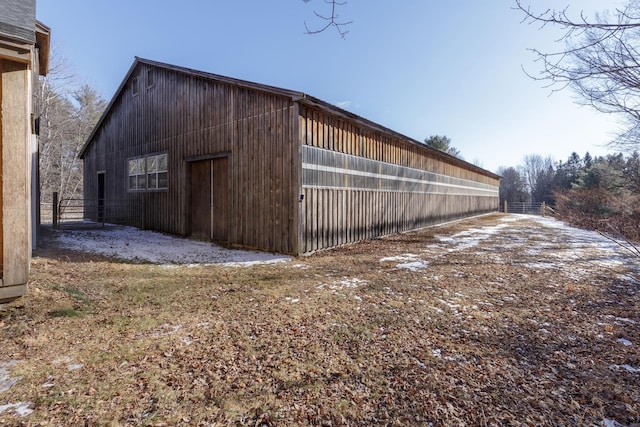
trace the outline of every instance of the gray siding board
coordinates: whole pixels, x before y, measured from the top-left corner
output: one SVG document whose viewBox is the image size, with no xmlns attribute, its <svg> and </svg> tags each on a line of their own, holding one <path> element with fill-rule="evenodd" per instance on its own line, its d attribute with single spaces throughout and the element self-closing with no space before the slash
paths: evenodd
<svg viewBox="0 0 640 427">
<path fill-rule="evenodd" d="M 25 41 L 31 43 L 35 43 L 36 39 L 35 35 L 36 19 L 36 7 L 35 0 L 2 0 L 2 12 L 0 16 L 0 34 Z"/>
</svg>

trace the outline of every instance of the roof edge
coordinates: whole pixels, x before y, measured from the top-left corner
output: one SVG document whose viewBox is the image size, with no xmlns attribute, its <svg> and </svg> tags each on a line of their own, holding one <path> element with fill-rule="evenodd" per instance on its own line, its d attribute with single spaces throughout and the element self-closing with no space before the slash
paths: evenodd
<svg viewBox="0 0 640 427">
<path fill-rule="evenodd" d="M 84 159 L 85 153 L 96 134 L 98 130 L 102 125 L 106 117 L 109 113 L 112 107 L 116 100 L 119 96 L 134 70 L 137 66 L 139 62 L 138 57 L 135 57 L 134 61 L 117 89 L 97 122 L 88 138 L 86 140 L 78 154 L 79 159 Z"/>
<path fill-rule="evenodd" d="M 127 82 L 138 65 L 143 64 L 170 70 L 186 74 L 219 81 L 233 85 L 276 94 L 291 98 L 294 102 L 322 109 L 332 114 L 353 120 L 365 126 L 396 137 L 429 151 L 440 159 L 452 164 L 457 165 L 495 179 L 500 179 L 500 176 L 488 170 L 442 151 L 430 147 L 416 140 L 384 126 L 322 100 L 301 92 L 224 76 L 207 72 L 146 59 L 136 56 L 131 66 L 84 145 L 78 154 L 82 160 L 90 144 Z"/>
</svg>

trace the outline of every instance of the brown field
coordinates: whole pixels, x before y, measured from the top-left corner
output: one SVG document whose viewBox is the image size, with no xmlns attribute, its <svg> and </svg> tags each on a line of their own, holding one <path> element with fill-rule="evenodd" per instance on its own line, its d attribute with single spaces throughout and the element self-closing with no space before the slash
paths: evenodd
<svg viewBox="0 0 640 427">
<path fill-rule="evenodd" d="M 122 261 L 61 249 L 52 240 L 35 253 L 28 296 L 0 308 L 0 425 L 53 426 L 285 426 L 304 425 L 335 426 L 618 425 L 640 424 L 640 287 L 636 260 L 623 258 L 621 249 L 602 237 L 540 219 L 497 214 L 348 246 L 281 263 L 241 267 L 223 266 L 166 266 Z"/>
</svg>

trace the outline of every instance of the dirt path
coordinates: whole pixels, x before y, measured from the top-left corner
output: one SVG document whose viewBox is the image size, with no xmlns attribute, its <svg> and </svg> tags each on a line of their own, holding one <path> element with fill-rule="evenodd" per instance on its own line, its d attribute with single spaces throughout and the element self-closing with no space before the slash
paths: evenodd
<svg viewBox="0 0 640 427">
<path fill-rule="evenodd" d="M 620 247 L 594 233 L 569 228 L 556 221 L 534 217 L 494 215 L 371 241 L 282 262 L 244 267 L 225 265 L 159 265 L 118 261 L 103 256 L 60 249 L 54 241 L 34 257 L 29 295 L 0 309 L 0 425 L 195 425 L 426 425 L 632 425 L 640 423 L 640 285 L 630 277 L 639 275 L 638 261 L 626 258 Z"/>
</svg>

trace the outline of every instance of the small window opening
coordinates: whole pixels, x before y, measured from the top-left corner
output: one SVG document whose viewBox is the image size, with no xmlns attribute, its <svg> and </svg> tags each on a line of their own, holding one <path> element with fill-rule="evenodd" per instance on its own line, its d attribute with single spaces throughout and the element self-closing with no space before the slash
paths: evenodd
<svg viewBox="0 0 640 427">
<path fill-rule="evenodd" d="M 137 159 L 130 159 L 128 162 L 129 190 L 142 190 L 146 189 L 146 181 L 145 162 L 145 158 L 139 158 Z"/>
<path fill-rule="evenodd" d="M 139 80 L 138 76 L 135 76 L 132 80 L 132 95 L 135 96 L 138 94 L 139 90 Z"/>
</svg>

